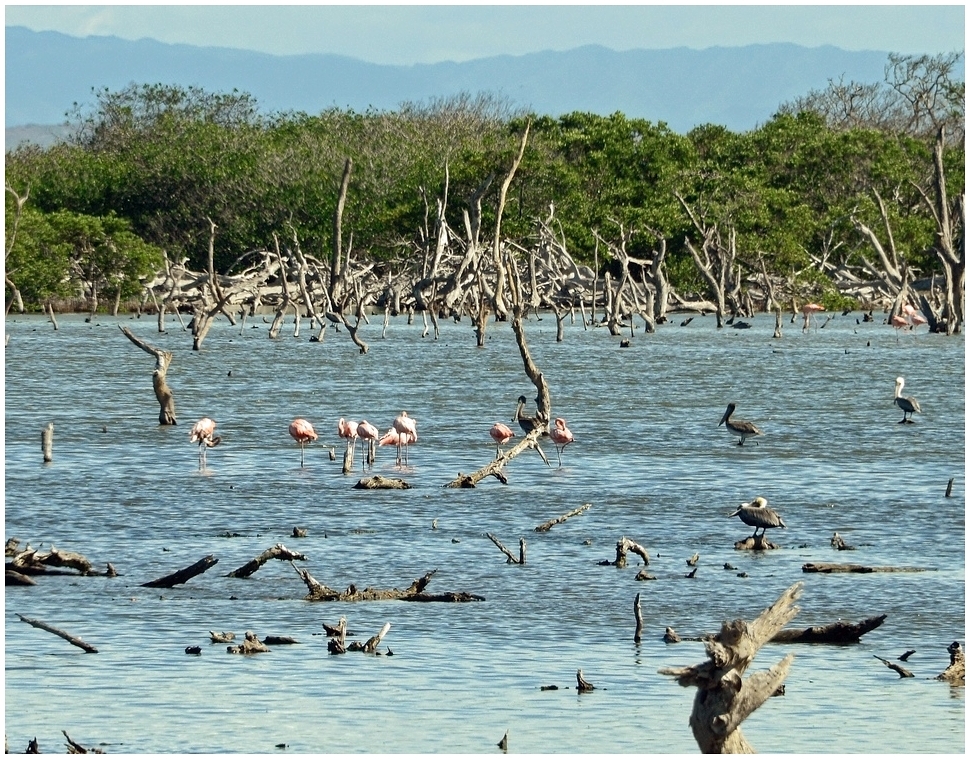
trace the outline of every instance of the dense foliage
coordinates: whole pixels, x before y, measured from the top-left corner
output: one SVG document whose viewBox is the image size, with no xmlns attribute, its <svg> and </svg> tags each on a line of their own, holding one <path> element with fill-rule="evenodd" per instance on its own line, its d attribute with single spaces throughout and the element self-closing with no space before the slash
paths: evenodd
<svg viewBox="0 0 970 759">
<path fill-rule="evenodd" d="M 827 285 L 817 261 L 850 262 L 867 248 L 850 219 L 854 216 L 874 229 L 883 225 L 872 190 L 888 201 L 895 244 L 912 270 L 935 272 L 933 220 L 919 195 L 932 176 L 931 143 L 922 118 L 919 132 L 889 128 L 873 119 L 838 125 L 817 103 L 825 99 L 816 92 L 797 109 L 789 106 L 761 127 L 739 135 L 712 124 L 679 136 L 661 124 L 614 114 L 571 113 L 556 118 L 512 111 L 502 100 L 463 96 L 420 105 L 406 104 L 396 111 L 263 114 L 245 93 L 216 94 L 162 85 L 132 85 L 120 92 L 98 91 L 91 109 L 77 112 L 75 139 L 45 150 L 28 146 L 6 153 L 7 302 L 14 282 L 29 305 L 92 289 L 128 297 L 161 265 L 162 253 L 200 269 L 205 267 L 211 219 L 217 226 L 215 268 L 225 271 L 249 251 L 272 247 L 273 236 L 297 233 L 304 249 L 325 256 L 332 243 L 334 214 L 344 162 L 353 159 L 354 171 L 342 227 L 353 236 L 353 251 L 382 261 L 413 255 L 438 199 L 446 195 L 450 226 L 461 230 L 464 203 L 489 175 L 507 171 L 526 123 L 532 125 L 526 154 L 509 193 L 502 234 L 526 246 L 553 204 L 567 244 L 576 258 L 611 266 L 595 238 L 615 236 L 620 227 L 633 231 L 630 254 L 647 259 L 661 239 L 668 241 L 668 269 L 675 285 L 689 290 L 698 277 L 683 243 L 695 230 L 678 197 L 702 220 L 737 233 L 738 262 L 749 272 L 767 271 L 812 283 L 821 298 Z M 951 141 L 944 157 L 953 194 L 964 192 L 963 140 Z M 950 84 L 943 108 L 962 117 L 963 88 Z M 483 229 L 489 229 L 498 187 L 493 182 L 483 200 Z M 30 194 L 18 215 L 17 198 Z"/>
</svg>

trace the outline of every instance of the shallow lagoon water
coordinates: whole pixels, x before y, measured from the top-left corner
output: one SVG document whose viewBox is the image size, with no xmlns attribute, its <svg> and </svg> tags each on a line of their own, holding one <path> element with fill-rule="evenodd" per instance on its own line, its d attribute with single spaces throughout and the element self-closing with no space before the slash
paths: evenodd
<svg viewBox="0 0 970 759">
<path fill-rule="evenodd" d="M 744 733 L 759 751 L 777 753 L 962 753 L 965 749 L 965 691 L 931 679 L 948 665 L 946 645 L 965 636 L 965 346 L 963 337 L 903 333 L 850 313 L 806 333 L 786 320 L 784 338 L 772 339 L 774 316 L 758 315 L 749 330 L 715 329 L 712 315 L 634 335 L 627 350 L 604 331 L 569 322 L 559 344 L 553 315 L 528 323 L 529 348 L 550 383 L 554 416 L 564 416 L 578 440 L 549 468 L 531 451 L 508 465 L 508 486 L 490 478 L 473 491 L 443 488 L 459 472 L 472 472 L 495 456 L 488 428 L 511 417 L 518 395 L 533 396 L 508 324 L 489 324 L 486 348 L 476 348 L 470 323 L 441 322 L 441 339 L 421 338 L 422 323 L 393 318 L 383 339 L 380 316 L 361 329 L 371 351 L 361 357 L 345 333 L 328 332 L 321 345 L 292 337 L 292 323 L 272 342 L 264 320 L 215 325 L 198 354 L 175 319 L 159 335 L 154 318 L 60 316 L 57 332 L 41 317 L 8 317 L 5 357 L 5 537 L 81 552 L 101 570 L 111 561 L 120 577 L 42 577 L 36 587 L 5 589 L 5 728 L 12 751 L 36 736 L 42 751 L 64 750 L 63 728 L 78 742 L 114 753 L 274 753 L 282 743 L 290 753 L 492 753 L 507 730 L 512 753 L 695 753 L 687 721 L 694 694 L 656 670 L 703 661 L 702 643 L 664 644 L 665 626 L 687 636 L 713 631 L 726 619 L 755 617 L 795 581 L 805 583 L 796 627 L 887 614 L 886 623 L 851 646 L 766 646 L 751 667 L 758 672 L 794 652 L 786 690 L 745 721 Z M 429 592 L 466 591 L 486 597 L 480 604 L 309 603 L 294 568 L 275 560 L 244 581 L 224 576 L 278 541 L 308 556 L 300 565 L 330 587 L 402 587 L 434 568 Z M 403 408 L 419 422 L 419 439 L 403 472 L 389 449 L 380 449 L 373 473 L 407 478 L 409 491 L 354 491 L 359 474 L 341 475 L 337 418 L 368 419 L 383 431 Z M 758 556 L 732 547 L 751 530 L 726 514 L 755 495 L 764 495 L 789 525 L 769 536 L 783 548 Z M 169 373 L 179 425 L 160 429 L 151 385 L 152 359 L 120 334 L 119 323 L 176 355 Z M 394 656 L 328 655 L 321 625 L 342 617 L 363 639 L 392 623 L 381 650 Z M 292 636 L 301 642 L 247 659 L 208 642 L 209 629 Z M 650 548 L 652 581 L 637 582 L 637 559 L 624 569 L 602 566 L 623 534 Z M 205 414 L 216 419 L 225 443 L 209 452 L 203 473 L 187 430 Z M 739 447 L 717 423 L 730 400 L 766 434 Z M 913 573 L 805 575 L 807 561 L 923 568 Z M 210 571 L 168 591 L 140 586 L 212 554 L 220 560 Z M 96 656 L 18 621 L 16 613 L 46 621 L 99 647 Z M 321 439 L 307 448 L 305 468 L 286 426 L 297 415 L 314 422 Z M 925 410 L 908 426 L 891 400 L 898 374 Z M 527 564 L 507 565 L 486 531 L 517 552 L 519 537 L 527 540 Z M 873 656 L 893 659 L 911 647 L 913 679 L 901 679 Z M 49 420 L 55 423 L 54 462 L 43 465 L 38 436 Z M 586 503 L 591 509 L 540 535 L 535 526 Z M 634 644 L 633 600 L 641 593 L 644 639 Z M 579 668 L 598 689 L 582 696 L 574 689 Z M 837 530 L 856 551 L 835 552 L 829 542 Z M 696 578 L 684 578 L 693 553 L 701 554 Z M 183 653 L 188 645 L 203 646 L 200 658 Z M 296 525 L 307 527 L 307 538 L 290 537 Z"/>
</svg>

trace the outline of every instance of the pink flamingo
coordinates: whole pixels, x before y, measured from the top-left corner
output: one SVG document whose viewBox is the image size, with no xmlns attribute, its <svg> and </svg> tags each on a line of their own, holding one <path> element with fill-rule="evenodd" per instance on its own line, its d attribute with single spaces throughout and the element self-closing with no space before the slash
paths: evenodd
<svg viewBox="0 0 970 759">
<path fill-rule="evenodd" d="M 392 427 L 390 427 L 379 440 L 378 445 L 381 446 L 398 446 L 400 437 L 397 431 Z"/>
<path fill-rule="evenodd" d="M 375 457 L 375 447 L 380 435 L 379 430 L 365 419 L 360 422 L 357 426 L 357 434 L 361 441 L 367 441 L 368 448 L 368 452 L 365 458 L 366 463 L 373 464 Z M 362 470 L 364 463 L 362 462 Z"/>
<path fill-rule="evenodd" d="M 402 411 L 400 415 L 395 419 L 392 426 L 397 432 L 399 436 L 398 443 L 398 464 L 407 464 L 408 454 L 408 446 L 417 440 L 416 422 L 413 418 L 409 417 L 406 411 Z"/>
<path fill-rule="evenodd" d="M 341 417 L 338 421 L 337 427 L 338 435 L 347 440 L 347 447 L 356 446 L 356 442 L 358 435 L 358 424 L 355 422 L 349 422 Z"/>
<path fill-rule="evenodd" d="M 804 316 L 803 331 L 809 329 L 812 315 L 816 313 L 825 311 L 824 307 L 816 303 L 806 303 L 801 310 Z"/>
<path fill-rule="evenodd" d="M 204 417 L 194 424 L 190 432 L 189 437 L 191 442 L 198 443 L 199 447 L 199 466 L 200 470 L 205 469 L 206 465 L 206 452 L 208 448 L 215 447 L 222 441 L 221 437 L 214 435 L 216 422 L 210 418 Z"/>
<path fill-rule="evenodd" d="M 560 466 L 561 468 L 561 453 L 567 445 L 575 441 L 573 434 L 568 428 L 563 418 L 555 418 L 554 425 L 550 430 L 549 434 L 556 448 Z"/>
<path fill-rule="evenodd" d="M 289 426 L 289 434 L 300 444 L 301 452 L 301 467 L 304 467 L 304 445 L 308 442 L 317 440 L 318 436 L 310 422 L 304 419 L 298 418 L 291 422 Z"/>
<path fill-rule="evenodd" d="M 505 444 L 511 439 L 515 437 L 515 433 L 505 424 L 497 421 L 491 428 L 489 432 L 490 436 L 496 443 L 496 459 L 500 457 L 500 447 Z"/>
<path fill-rule="evenodd" d="M 890 323 L 896 331 L 897 341 L 900 329 L 914 330 L 916 326 L 927 324 L 927 320 L 919 311 L 909 304 L 904 304 L 900 313 L 895 315 L 890 318 Z"/>
</svg>

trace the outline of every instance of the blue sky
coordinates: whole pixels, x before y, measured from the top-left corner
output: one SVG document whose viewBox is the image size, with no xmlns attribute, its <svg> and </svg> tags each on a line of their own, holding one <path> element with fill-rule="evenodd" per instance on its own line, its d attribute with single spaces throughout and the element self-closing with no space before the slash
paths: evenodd
<svg viewBox="0 0 970 759">
<path fill-rule="evenodd" d="M 963 2 L 946 5 L 742 5 L 515 5 L 211 5 L 5 5 L 5 23 L 77 36 L 112 35 L 131 40 L 148 37 L 164 42 L 241 48 L 275 54 L 334 53 L 377 63 L 402 65 L 466 60 L 502 54 L 520 55 L 541 50 L 567 50 L 587 44 L 599 44 L 613 49 L 733 46 L 787 41 L 810 47 L 832 45 L 846 49 L 932 54 L 964 50 L 965 10 Z"/>
</svg>

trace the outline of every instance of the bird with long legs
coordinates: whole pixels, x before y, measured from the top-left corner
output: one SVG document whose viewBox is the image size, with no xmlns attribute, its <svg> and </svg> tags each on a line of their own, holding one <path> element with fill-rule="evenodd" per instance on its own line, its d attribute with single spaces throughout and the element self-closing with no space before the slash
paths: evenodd
<svg viewBox="0 0 970 759">
<path fill-rule="evenodd" d="M 400 415 L 395 419 L 392 426 L 398 434 L 398 441 L 397 448 L 398 452 L 397 461 L 398 465 L 407 465 L 408 461 L 408 451 L 409 445 L 417 440 L 416 420 L 408 416 L 407 411 L 402 411 Z"/>
<path fill-rule="evenodd" d="M 561 455 L 567 445 L 575 441 L 574 434 L 567 428 L 564 418 L 555 418 L 553 427 L 550 429 L 549 434 L 556 448 L 560 467 L 562 466 Z"/>
<path fill-rule="evenodd" d="M 763 543 L 766 529 L 771 528 L 786 528 L 787 526 L 777 511 L 768 507 L 766 498 L 759 496 L 748 503 L 742 503 L 729 517 L 738 516 L 744 524 L 755 528 L 752 538 L 757 540 L 758 530 L 762 530 L 761 538 Z"/>
<path fill-rule="evenodd" d="M 527 401 L 526 396 L 522 395 L 518 397 L 516 410 L 511 420 L 517 422 L 522 430 L 527 434 L 541 424 L 536 416 L 529 416 L 524 412 L 524 408 Z M 543 434 L 548 434 L 548 430 L 544 429 Z"/>
<path fill-rule="evenodd" d="M 363 454 L 362 467 L 362 471 L 365 464 L 369 464 L 373 465 L 375 458 L 376 445 L 380 436 L 379 429 L 365 419 L 357 424 L 357 435 L 362 443 L 362 448 L 366 443 L 367 451 Z"/>
<path fill-rule="evenodd" d="M 819 304 L 815 303 L 806 303 L 801 309 L 804 318 L 803 323 L 803 332 L 808 330 L 811 327 L 812 317 L 816 313 L 825 311 L 825 308 Z"/>
<path fill-rule="evenodd" d="M 199 469 L 203 471 L 206 467 L 206 453 L 208 449 L 217 446 L 222 442 L 222 438 L 214 434 L 216 422 L 210 418 L 204 417 L 195 423 L 192 428 L 189 435 L 190 441 L 199 444 Z"/>
<path fill-rule="evenodd" d="M 304 456 L 304 450 L 306 443 L 317 440 L 318 436 L 310 422 L 302 418 L 298 418 L 293 420 L 289 426 L 289 434 L 299 443 L 301 451 L 301 469 L 305 463 Z"/>
<path fill-rule="evenodd" d="M 736 404 L 732 401 L 728 406 L 718 425 L 724 424 L 728 432 L 733 436 L 737 436 L 739 439 L 738 445 L 742 446 L 748 437 L 759 436 L 763 434 L 761 430 L 751 422 L 737 419 L 731 419 L 733 414 L 736 409 Z"/>
<path fill-rule="evenodd" d="M 355 449 L 358 435 L 358 424 L 355 422 L 350 422 L 341 417 L 338 421 L 337 428 L 338 436 L 345 439 L 348 442 L 346 443 L 348 450 L 352 445 Z"/>
<path fill-rule="evenodd" d="M 496 460 L 500 457 L 501 447 L 505 445 L 508 441 L 515 437 L 515 434 L 509 426 L 501 422 L 497 422 L 489 429 L 489 434 L 496 444 Z"/>
<path fill-rule="evenodd" d="M 902 392 L 905 384 L 904 378 L 900 376 L 895 379 L 895 389 L 894 404 L 904 411 L 903 419 L 898 423 L 914 423 L 911 417 L 913 413 L 921 413 L 921 408 L 919 402 L 913 397 L 902 396 Z"/>
</svg>

